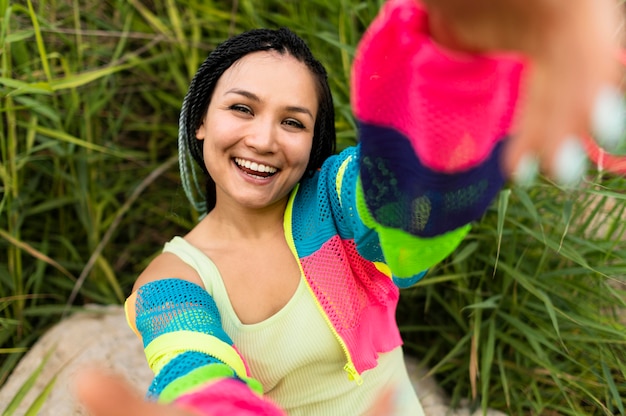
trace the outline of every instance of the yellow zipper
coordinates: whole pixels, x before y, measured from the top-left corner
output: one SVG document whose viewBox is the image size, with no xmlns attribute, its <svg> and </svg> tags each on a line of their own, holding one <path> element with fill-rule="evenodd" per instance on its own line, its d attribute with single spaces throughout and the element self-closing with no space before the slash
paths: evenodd
<svg viewBox="0 0 626 416">
<path fill-rule="evenodd" d="M 291 227 L 292 221 L 293 203 L 299 187 L 298 183 L 291 194 L 285 211 L 284 222 L 284 232 L 288 245 L 298 264 L 301 274 L 304 278 L 308 289 L 315 301 L 317 307 L 334 336 L 340 345 L 347 360 L 347 361 L 343 369 L 347 372 L 349 381 L 355 381 L 358 385 L 362 385 L 363 381 L 361 376 L 356 369 L 347 346 L 334 327 L 331 322 L 312 289 L 305 275 L 296 249 Z"/>
</svg>

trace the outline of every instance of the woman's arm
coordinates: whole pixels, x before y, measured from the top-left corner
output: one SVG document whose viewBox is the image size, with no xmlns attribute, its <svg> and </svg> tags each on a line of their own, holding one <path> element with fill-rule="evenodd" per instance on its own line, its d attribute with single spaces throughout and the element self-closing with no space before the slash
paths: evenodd
<svg viewBox="0 0 626 416">
<path fill-rule="evenodd" d="M 594 93 L 612 80 L 612 69 L 617 65 L 612 52 L 615 46 L 606 27 L 614 29 L 609 0 L 578 2 L 574 5 L 556 0 L 523 2 L 518 0 L 468 2 L 449 0 L 427 2 L 428 7 L 414 0 L 389 0 L 362 39 L 353 66 L 351 100 L 359 128 L 360 148 L 360 185 L 357 189 L 358 212 L 365 222 L 379 234 L 385 257 L 395 275 L 406 277 L 435 264 L 449 254 L 463 238 L 471 221 L 479 219 L 509 177 L 527 168 L 535 158 L 561 183 L 571 186 L 584 172 L 584 152 L 577 140 L 568 138 L 582 134 L 589 125 Z"/>
<path fill-rule="evenodd" d="M 433 266 L 452 252 L 469 231 L 469 223 L 481 217 L 506 180 L 500 157 L 511 131 L 520 100 L 521 83 L 526 66 L 522 55 L 506 54 L 479 55 L 445 49 L 431 37 L 428 10 L 415 0 L 390 0 L 385 5 L 360 42 L 353 67 L 351 97 L 353 111 L 358 122 L 360 147 L 359 164 L 359 181 L 356 187 L 357 210 L 364 223 L 377 232 L 386 261 L 395 277 L 407 278 Z"/>
<path fill-rule="evenodd" d="M 173 404 L 177 407 L 206 414 L 222 412 L 245 415 L 245 411 L 274 415 L 282 415 L 283 411 L 262 397 L 262 388 L 259 382 L 251 377 L 245 363 L 230 338 L 223 330 L 219 312 L 213 298 L 203 287 L 198 273 L 172 253 L 163 253 L 155 259 L 139 277 L 134 291 L 125 304 L 129 325 L 142 341 L 148 362 L 155 375 L 147 394 L 148 398 L 163 404 Z M 163 276 L 177 276 L 177 278 L 163 278 Z"/>
</svg>

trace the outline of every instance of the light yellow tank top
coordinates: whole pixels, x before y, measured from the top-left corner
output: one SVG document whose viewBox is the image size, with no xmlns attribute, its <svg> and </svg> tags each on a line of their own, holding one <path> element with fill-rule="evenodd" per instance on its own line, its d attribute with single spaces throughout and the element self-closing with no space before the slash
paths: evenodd
<svg viewBox="0 0 626 416">
<path fill-rule="evenodd" d="M 386 385 L 396 386 L 396 415 L 421 416 L 423 412 L 407 373 L 401 347 L 379 357 L 378 366 L 362 374 L 363 382 L 360 386 L 349 380 L 343 369 L 346 359 L 338 342 L 324 320 L 303 277 L 293 296 L 281 310 L 266 320 L 255 324 L 242 324 L 235 313 L 216 265 L 201 251 L 179 236 L 165 245 L 164 251 L 172 253 L 197 271 L 207 291 L 214 299 L 220 312 L 224 330 L 230 336 L 250 367 L 252 376 L 262 383 L 265 394 L 277 403 L 291 416 L 335 416 L 339 415 L 354 416 L 365 414 Z"/>
</svg>

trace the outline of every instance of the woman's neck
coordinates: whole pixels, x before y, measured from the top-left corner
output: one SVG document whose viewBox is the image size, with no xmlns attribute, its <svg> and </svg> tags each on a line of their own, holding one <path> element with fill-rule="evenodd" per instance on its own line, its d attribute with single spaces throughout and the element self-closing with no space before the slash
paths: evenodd
<svg viewBox="0 0 626 416">
<path fill-rule="evenodd" d="M 203 221 L 210 230 L 214 237 L 229 239 L 246 239 L 250 240 L 259 239 L 263 239 L 269 236 L 275 236 L 278 231 L 282 233 L 284 213 L 287 205 L 287 199 L 286 201 L 274 205 L 258 209 L 251 209 L 240 205 L 222 204 L 218 202 L 215 207 L 207 216 Z"/>
</svg>

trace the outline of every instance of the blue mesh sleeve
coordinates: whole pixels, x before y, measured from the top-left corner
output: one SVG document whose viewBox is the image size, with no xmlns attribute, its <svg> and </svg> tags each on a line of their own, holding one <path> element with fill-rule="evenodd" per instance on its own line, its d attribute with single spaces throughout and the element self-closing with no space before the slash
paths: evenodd
<svg viewBox="0 0 626 416">
<path fill-rule="evenodd" d="M 233 343 L 229 336 L 223 331 L 219 312 L 213 299 L 202 287 L 187 281 L 179 279 L 165 279 L 148 283 L 138 289 L 135 307 L 136 313 L 136 326 L 142 337 L 145 349 L 156 337 L 164 334 L 184 330 L 188 330 L 212 335 L 224 342 L 232 345 Z"/>
<path fill-rule="evenodd" d="M 147 398 L 164 402 L 170 402 L 182 395 L 222 379 L 232 379 L 242 381 L 250 387 L 250 394 L 261 393 L 262 389 L 259 382 L 249 377 L 246 365 L 234 346 L 231 339 L 222 328 L 219 311 L 212 297 L 201 287 L 193 283 L 179 279 L 164 279 L 151 282 L 139 288 L 135 294 L 135 325 L 142 339 L 148 361 L 155 375 L 147 393 Z"/>
</svg>

